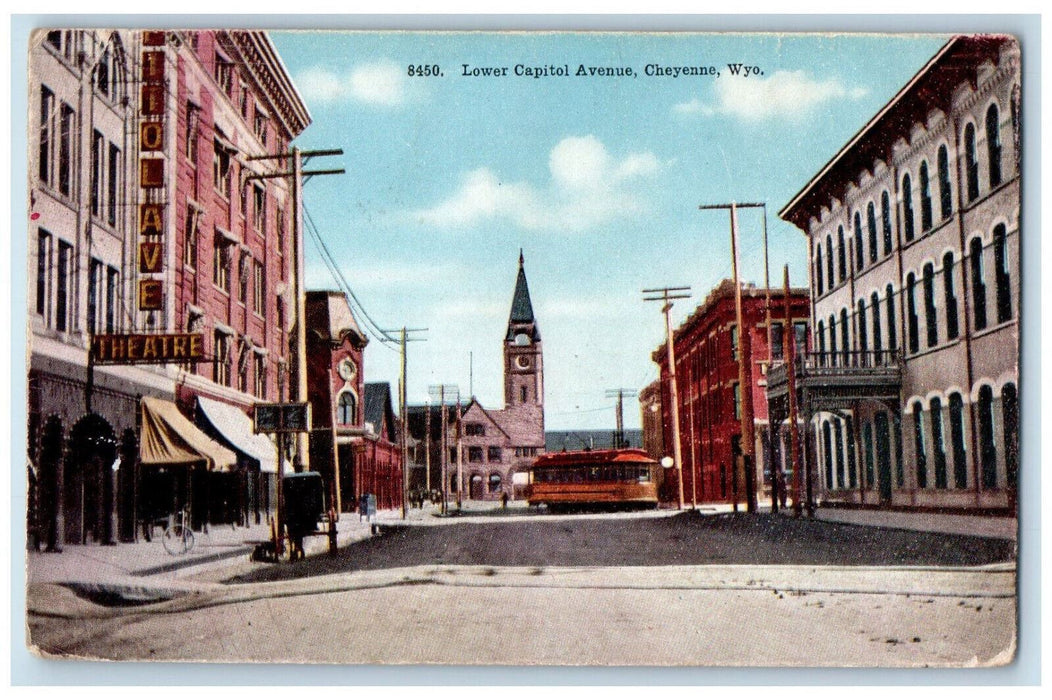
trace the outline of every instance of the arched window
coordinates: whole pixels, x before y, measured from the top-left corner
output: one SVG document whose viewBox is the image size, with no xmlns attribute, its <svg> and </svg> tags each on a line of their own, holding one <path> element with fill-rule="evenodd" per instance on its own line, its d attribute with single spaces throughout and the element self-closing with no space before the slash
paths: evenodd
<svg viewBox="0 0 1052 700">
<path fill-rule="evenodd" d="M 921 403 L 918 401 L 913 404 L 915 454 L 917 487 L 922 488 L 927 488 L 927 460 L 922 410 L 923 408 Z"/>
<path fill-rule="evenodd" d="M 874 474 L 874 449 L 872 429 L 872 425 L 868 422 L 863 425 L 864 470 L 865 468 L 865 485 L 872 487 L 875 483 Z"/>
<path fill-rule="evenodd" d="M 843 430 L 843 422 L 838 418 L 834 418 L 833 422 L 836 464 L 837 486 L 844 489 L 845 483 L 845 466 L 844 453 Z"/>
<path fill-rule="evenodd" d="M 832 439 L 832 434 L 830 425 L 828 421 L 823 421 L 822 432 L 823 433 L 824 461 L 827 490 L 833 490 L 835 486 L 833 478 Z"/>
<path fill-rule="evenodd" d="M 993 230 L 993 241 L 995 264 L 995 282 L 997 305 L 997 314 L 998 322 L 1002 323 L 1012 318 L 1012 307 L 1010 287 L 1010 276 L 1006 232 L 1005 224 L 998 224 Z"/>
<path fill-rule="evenodd" d="M 914 237 L 914 215 L 912 203 L 912 197 L 911 180 L 908 173 L 903 176 L 902 185 L 903 216 L 904 222 L 904 233 L 906 241 L 912 241 Z"/>
<path fill-rule="evenodd" d="M 950 175 L 948 159 L 948 150 L 945 144 L 939 147 L 937 161 L 940 195 L 940 210 L 941 218 L 944 220 L 950 217 L 952 212 L 952 197 Z"/>
<path fill-rule="evenodd" d="M 967 192 L 968 200 L 970 202 L 978 198 L 979 194 L 979 179 L 977 153 L 975 129 L 974 124 L 970 123 L 965 128 L 964 142 L 965 148 L 965 161 Z"/>
<path fill-rule="evenodd" d="M 814 263 L 816 284 L 818 295 L 822 295 L 824 291 L 823 262 L 822 257 L 822 248 L 820 243 L 816 244 L 815 265 Z"/>
<path fill-rule="evenodd" d="M 858 314 L 857 321 L 857 326 L 859 349 L 863 354 L 859 361 L 865 362 L 865 354 L 868 350 L 868 335 L 867 331 L 865 301 L 860 298 L 857 303 L 857 310 Z"/>
<path fill-rule="evenodd" d="M 973 300 L 973 311 L 975 330 L 981 330 L 987 326 L 986 311 L 986 291 L 984 278 L 983 249 L 981 238 L 975 237 L 970 242 L 969 247 Z"/>
<path fill-rule="evenodd" d="M 958 310 L 955 290 L 953 270 L 954 266 L 953 253 L 948 251 L 943 258 L 943 265 L 942 269 L 944 284 L 944 293 L 946 305 L 946 318 L 947 338 L 950 340 L 957 338 L 959 333 L 958 322 Z"/>
<path fill-rule="evenodd" d="M 873 202 L 869 202 L 867 206 L 867 221 L 869 252 L 870 262 L 876 262 L 878 255 L 877 228 L 875 208 Z"/>
<path fill-rule="evenodd" d="M 337 419 L 340 424 L 345 425 L 352 425 L 356 423 L 357 407 L 357 401 L 355 395 L 349 391 L 345 391 L 339 395 L 337 406 Z"/>
<path fill-rule="evenodd" d="M 984 489 L 991 489 L 997 486 L 996 462 L 996 447 L 994 439 L 994 418 L 992 389 L 987 384 L 980 388 L 978 396 L 978 414 L 981 484 Z"/>
<path fill-rule="evenodd" d="M 826 345 L 825 340 L 824 323 L 822 320 L 818 320 L 817 325 L 818 347 L 820 358 L 824 358 L 825 349 Z"/>
<path fill-rule="evenodd" d="M 885 256 L 891 253 L 893 244 L 892 231 L 892 223 L 890 201 L 889 193 L 885 190 L 882 194 L 881 199 L 881 213 L 883 241 L 883 252 Z"/>
<path fill-rule="evenodd" d="M 931 229 L 933 225 L 933 214 L 928 165 L 926 161 L 921 164 L 919 172 L 920 184 L 922 231 L 927 231 Z"/>
<path fill-rule="evenodd" d="M 880 317 L 879 300 L 877 292 L 872 292 L 870 300 L 870 304 L 872 317 L 873 339 L 873 348 L 879 356 L 883 348 Z M 866 321 L 863 318 L 863 323 Z"/>
<path fill-rule="evenodd" d="M 935 484 L 935 488 L 947 488 L 947 467 L 944 437 L 941 400 L 937 397 L 932 399 L 930 405 L 931 413 L 933 460 Z"/>
<path fill-rule="evenodd" d="M 840 320 L 841 342 L 844 363 L 846 366 L 849 362 L 850 343 L 849 342 L 849 331 L 848 312 L 846 308 L 842 308 L 840 315 Z"/>
<path fill-rule="evenodd" d="M 862 230 L 861 217 L 860 212 L 855 212 L 854 221 L 855 254 L 856 262 L 856 271 L 861 271 L 864 265 L 864 251 Z"/>
<path fill-rule="evenodd" d="M 888 284 L 885 291 L 886 295 L 886 314 L 888 321 L 888 346 L 890 350 L 897 350 L 897 318 L 895 314 L 895 303 L 894 299 L 895 295 L 892 284 Z"/>
<path fill-rule="evenodd" d="M 1013 489 L 1017 488 L 1018 470 L 1018 428 L 1019 414 L 1017 390 L 1015 384 L 1009 383 L 1002 390 L 1002 403 L 1004 426 L 1006 476 L 1008 488 Z"/>
<path fill-rule="evenodd" d="M 962 396 L 958 393 L 952 393 L 949 397 L 950 428 L 953 459 L 954 487 L 958 489 L 963 489 L 967 487 L 967 455 L 964 431 L 964 414 Z"/>
<path fill-rule="evenodd" d="M 908 342 L 908 352 L 915 353 L 919 351 L 919 339 L 918 316 L 916 306 L 915 291 L 916 279 L 914 273 L 908 273 L 906 281 L 906 307 Z"/>
<path fill-rule="evenodd" d="M 832 235 L 827 235 L 826 240 L 826 244 L 827 248 L 826 252 L 827 274 L 830 289 L 832 289 L 834 285 L 834 272 Z"/>
<path fill-rule="evenodd" d="M 1002 170 L 1001 166 L 1002 152 L 1002 146 L 1000 137 L 999 114 L 997 105 L 991 105 L 986 114 L 986 130 L 988 154 L 990 187 L 994 188 L 1002 183 Z"/>
<path fill-rule="evenodd" d="M 927 263 L 923 269 L 923 287 L 926 330 L 927 347 L 933 347 L 938 344 L 937 325 L 937 312 L 935 300 L 934 281 L 934 269 L 932 263 Z"/>
<path fill-rule="evenodd" d="M 488 480 L 489 493 L 501 493 L 502 479 L 500 473 L 490 473 Z"/>
<path fill-rule="evenodd" d="M 846 278 L 847 273 L 846 268 L 846 248 L 843 225 L 839 225 L 838 228 L 838 234 L 837 249 L 839 281 L 843 282 Z"/>
<path fill-rule="evenodd" d="M 828 321 L 830 345 L 830 365 L 835 365 L 836 363 L 837 346 L 836 323 L 835 316 L 830 314 Z"/>
</svg>

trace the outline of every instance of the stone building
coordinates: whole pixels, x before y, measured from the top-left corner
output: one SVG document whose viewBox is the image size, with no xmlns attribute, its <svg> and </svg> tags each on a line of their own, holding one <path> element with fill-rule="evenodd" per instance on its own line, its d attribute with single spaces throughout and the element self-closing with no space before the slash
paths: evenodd
<svg viewBox="0 0 1052 700">
<path fill-rule="evenodd" d="M 797 391 L 810 431 L 804 445 L 815 495 L 824 502 L 974 511 L 1013 508 L 1018 477 L 1018 360 L 1020 192 L 1020 52 L 1017 40 L 1004 36 L 960 36 L 952 38 L 820 171 L 779 213 L 807 235 L 811 264 L 813 350 L 797 366 Z M 784 367 L 769 375 L 772 411 L 784 417 L 787 396 Z"/>
<path fill-rule="evenodd" d="M 524 268 L 524 260 L 520 251 L 518 272 L 503 347 L 505 406 L 501 409 L 485 409 L 473 396 L 468 402 L 430 406 L 413 406 L 408 409 L 409 432 L 417 448 L 415 452 L 412 489 L 442 489 L 444 473 L 450 493 L 473 499 L 496 500 L 506 493 L 511 498 L 521 497 L 526 475 L 535 458 L 545 450 L 544 413 L 543 353 L 541 336 L 533 309 Z"/>
</svg>

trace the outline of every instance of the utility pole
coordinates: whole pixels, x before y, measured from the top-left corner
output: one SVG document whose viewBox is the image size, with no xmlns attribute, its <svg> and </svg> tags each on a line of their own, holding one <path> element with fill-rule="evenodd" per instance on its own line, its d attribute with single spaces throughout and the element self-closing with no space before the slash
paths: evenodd
<svg viewBox="0 0 1052 700">
<path fill-rule="evenodd" d="M 615 390 L 607 390 L 605 394 L 606 398 L 617 398 L 616 411 L 616 430 L 614 438 L 614 449 L 620 449 L 627 446 L 625 436 L 623 416 L 623 400 L 626 395 L 631 397 L 637 394 L 636 390 L 632 389 L 619 388 Z"/>
<path fill-rule="evenodd" d="M 796 360 L 795 338 L 791 333 L 790 285 L 788 265 L 785 264 L 783 273 L 784 283 L 784 311 L 783 344 L 786 360 L 787 389 L 789 406 L 790 438 L 790 458 L 793 470 L 793 513 L 797 518 L 802 515 L 801 492 L 801 471 L 799 465 L 799 442 L 798 415 L 795 368 Z"/>
<path fill-rule="evenodd" d="M 440 435 L 441 442 L 440 463 L 442 501 L 441 512 L 444 516 L 448 513 L 449 483 L 449 476 L 448 472 L 449 460 L 448 456 L 447 393 L 455 400 L 459 408 L 460 399 L 458 386 L 454 385 L 441 384 L 429 386 L 429 396 L 439 401 L 441 418 Z"/>
<path fill-rule="evenodd" d="M 678 398 L 673 340 L 673 334 L 671 322 L 670 311 L 673 305 L 671 299 L 690 298 L 690 287 L 667 287 L 641 290 L 644 295 L 644 301 L 664 301 L 662 310 L 665 316 L 666 326 L 666 337 L 667 359 L 669 368 L 670 388 L 671 417 L 673 425 L 673 453 L 674 465 L 677 473 L 678 491 L 677 501 L 678 509 L 683 510 L 684 498 Z"/>
<path fill-rule="evenodd" d="M 425 438 L 425 482 L 428 499 L 430 498 L 431 486 L 431 400 L 429 396 L 426 405 Z"/>
<path fill-rule="evenodd" d="M 295 364 L 292 392 L 296 402 L 304 403 L 308 401 L 306 362 L 305 300 L 303 226 L 303 203 L 302 190 L 305 179 L 315 175 L 344 174 L 344 168 L 306 171 L 302 168 L 306 160 L 316 156 L 343 155 L 342 149 L 334 149 L 303 151 L 294 146 L 291 151 L 286 153 L 249 156 L 247 161 L 281 161 L 287 164 L 291 161 L 291 169 L 274 173 L 246 176 L 245 181 L 279 178 L 289 178 L 291 182 L 291 196 L 293 207 L 291 240 L 293 247 L 293 284 L 295 312 L 295 343 L 292 349 Z M 298 433 L 296 437 L 297 453 L 294 467 L 296 471 L 305 471 L 309 469 L 308 433 Z M 279 482 L 282 476 L 279 462 Z"/>
<path fill-rule="evenodd" d="M 408 416 L 406 395 L 407 369 L 407 342 L 414 342 L 426 340 L 422 338 L 408 338 L 407 334 L 411 332 L 426 332 L 428 328 L 418 328 L 410 329 L 403 326 L 400 330 L 400 368 L 399 391 L 400 421 L 400 446 L 402 458 L 402 519 L 407 518 L 408 480 Z M 396 331 L 381 330 L 383 334 L 388 335 Z"/>
<path fill-rule="evenodd" d="M 740 440 L 741 460 L 741 468 L 746 494 L 746 505 L 749 512 L 757 511 L 755 460 L 755 421 L 752 398 L 751 344 L 748 339 L 749 335 L 744 327 L 741 290 L 738 268 L 737 223 L 737 209 L 742 208 L 766 208 L 764 203 L 732 203 L 726 204 L 700 205 L 699 210 L 729 209 L 731 221 L 731 250 L 733 277 L 735 292 L 736 325 L 738 334 L 738 354 L 741 436 Z M 737 509 L 738 497 L 735 493 L 735 510 Z"/>
</svg>

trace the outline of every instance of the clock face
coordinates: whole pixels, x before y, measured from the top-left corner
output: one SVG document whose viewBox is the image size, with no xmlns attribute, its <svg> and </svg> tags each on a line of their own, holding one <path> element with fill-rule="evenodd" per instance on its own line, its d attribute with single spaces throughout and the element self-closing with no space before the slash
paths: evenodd
<svg viewBox="0 0 1052 700">
<path fill-rule="evenodd" d="M 352 360 L 345 358 L 338 364 L 338 372 L 341 378 L 348 382 L 356 376 L 356 368 Z"/>
<path fill-rule="evenodd" d="M 524 369 L 528 369 L 530 366 L 530 358 L 524 355 L 520 355 L 516 357 L 516 364 L 519 368 Z"/>
</svg>

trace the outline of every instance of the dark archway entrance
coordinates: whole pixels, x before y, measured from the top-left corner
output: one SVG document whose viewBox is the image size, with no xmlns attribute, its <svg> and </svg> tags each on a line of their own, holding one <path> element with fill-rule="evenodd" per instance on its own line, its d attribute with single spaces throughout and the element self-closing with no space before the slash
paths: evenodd
<svg viewBox="0 0 1052 700">
<path fill-rule="evenodd" d="M 116 473 L 113 468 L 118 455 L 117 441 L 113 430 L 107 421 L 97 414 L 91 413 L 80 419 L 70 431 L 64 470 L 64 501 L 66 542 L 84 544 L 91 542 L 112 544 L 116 535 L 116 506 L 115 491 Z"/>
</svg>

